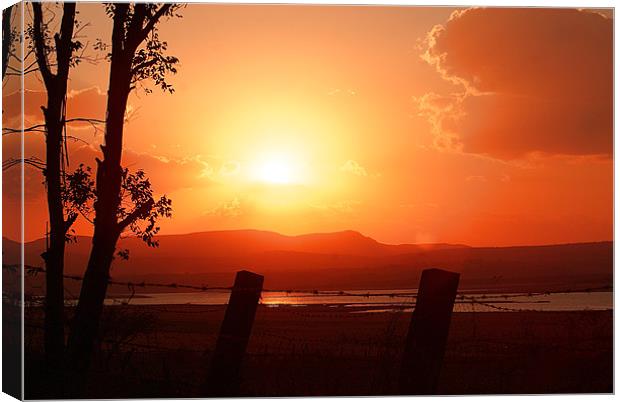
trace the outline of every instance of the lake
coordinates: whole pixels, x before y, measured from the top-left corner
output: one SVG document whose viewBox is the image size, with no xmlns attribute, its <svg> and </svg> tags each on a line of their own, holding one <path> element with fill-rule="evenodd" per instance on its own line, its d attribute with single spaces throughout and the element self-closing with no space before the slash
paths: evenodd
<svg viewBox="0 0 620 402">
<path fill-rule="evenodd" d="M 467 293 L 464 300 L 457 297 L 454 312 L 473 312 L 528 310 L 549 311 L 607 310 L 613 308 L 613 291 L 601 291 L 599 292 L 577 292 L 527 295 L 522 293 L 487 294 L 483 293 Z M 361 307 L 366 306 L 372 311 L 411 310 L 416 301 L 414 296 L 387 296 L 386 293 L 415 293 L 417 289 L 397 289 L 388 291 L 384 290 L 363 290 L 347 291 L 345 295 L 316 295 L 304 293 L 270 292 L 263 293 L 261 300 L 262 304 L 275 307 L 282 305 L 295 306 L 318 305 L 348 305 Z M 229 292 L 223 291 L 201 292 L 141 293 L 130 299 L 124 297 L 106 299 L 107 305 L 127 303 L 134 305 L 181 305 L 185 304 L 206 305 L 222 305 L 228 302 Z"/>
</svg>

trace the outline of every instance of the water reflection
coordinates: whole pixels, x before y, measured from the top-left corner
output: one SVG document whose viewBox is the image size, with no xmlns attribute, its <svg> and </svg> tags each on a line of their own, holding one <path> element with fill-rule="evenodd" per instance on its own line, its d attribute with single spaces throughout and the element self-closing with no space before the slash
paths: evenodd
<svg viewBox="0 0 620 402">
<path fill-rule="evenodd" d="M 554 311 L 589 310 L 603 310 L 613 308 L 613 292 L 576 292 L 574 293 L 558 293 L 542 295 L 508 294 L 501 295 L 480 293 L 476 294 L 467 294 L 465 300 L 457 299 L 454 312 L 475 312 L 521 310 Z M 260 303 L 272 307 L 283 306 L 332 305 L 346 305 L 360 307 L 367 307 L 372 311 L 412 310 L 415 303 L 415 296 L 395 297 L 385 296 L 386 291 L 358 290 L 360 291 L 348 291 L 345 296 L 331 295 L 318 295 L 282 292 L 264 293 Z M 202 305 L 219 305 L 228 303 L 229 292 L 192 292 L 184 293 L 153 293 L 136 295 L 130 300 L 126 297 L 108 298 L 106 304 L 130 303 L 136 305 L 191 304 Z M 471 297 L 486 304 L 482 305 L 471 301 Z M 395 290 L 394 293 L 403 293 L 403 290 Z"/>
</svg>

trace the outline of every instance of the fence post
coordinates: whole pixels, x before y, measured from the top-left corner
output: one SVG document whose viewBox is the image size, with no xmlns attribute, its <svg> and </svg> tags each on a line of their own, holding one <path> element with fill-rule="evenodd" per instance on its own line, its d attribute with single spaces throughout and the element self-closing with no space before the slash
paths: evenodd
<svg viewBox="0 0 620 402">
<path fill-rule="evenodd" d="M 442 364 L 448 335 L 451 316 L 457 291 L 460 274 L 438 269 L 426 269 L 422 273 L 415 306 L 406 340 L 405 350 L 401 368 L 399 383 L 400 394 L 419 395 L 435 394 Z"/>
<path fill-rule="evenodd" d="M 235 396 L 238 392 L 240 368 L 246 350 L 253 324 L 258 303 L 262 290 L 264 277 L 248 271 L 238 271 L 233 286 L 212 359 L 206 386 L 207 396 Z"/>
</svg>

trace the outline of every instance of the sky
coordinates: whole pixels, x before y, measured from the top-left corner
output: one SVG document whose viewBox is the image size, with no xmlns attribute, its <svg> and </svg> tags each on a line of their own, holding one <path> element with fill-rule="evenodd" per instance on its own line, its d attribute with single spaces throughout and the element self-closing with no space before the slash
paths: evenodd
<svg viewBox="0 0 620 402">
<path fill-rule="evenodd" d="M 131 169 L 145 169 L 157 193 L 173 199 L 173 218 L 161 221 L 162 234 L 234 229 L 263 229 L 291 235 L 354 229 L 383 243 L 457 243 L 475 246 L 527 245 L 611 240 L 613 236 L 613 17 L 610 10 L 341 6 L 263 5 L 190 5 L 181 10 L 182 16 L 161 23 L 158 35 L 168 43 L 168 53 L 181 59 L 177 74 L 169 78 L 175 94 L 164 94 L 148 82 L 152 94 L 139 88 L 131 97 L 125 130 L 123 164 Z M 104 60 L 82 63 L 70 72 L 67 116 L 104 118 L 109 64 Z M 25 240 L 43 237 L 47 218 L 42 174 L 26 167 Z M 101 59 L 104 54 L 92 48 L 97 39 L 110 43 L 111 22 L 98 4 L 78 3 L 81 33 L 89 58 Z M 84 125 L 70 127 L 70 134 L 80 140 L 69 143 L 71 167 L 81 163 L 93 166 L 104 133 Z M 4 174 L 4 236 L 18 238 L 18 216 L 10 211 L 19 203 L 18 181 L 10 172 Z M 26 125 L 40 123 L 45 94 L 35 73 L 26 77 L 25 110 Z M 17 124 L 18 81 L 8 79 L 3 89 L 4 125 Z M 29 133 L 25 139 L 26 155 L 42 155 L 43 137 Z M 4 138 L 4 158 L 16 151 L 20 138 Z M 92 226 L 82 218 L 75 227 L 79 234 L 89 234 Z"/>
</svg>

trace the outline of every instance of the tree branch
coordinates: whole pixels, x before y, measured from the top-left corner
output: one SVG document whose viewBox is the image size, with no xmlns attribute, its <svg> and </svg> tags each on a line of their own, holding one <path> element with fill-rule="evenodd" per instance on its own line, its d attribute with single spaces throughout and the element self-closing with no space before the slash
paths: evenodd
<svg viewBox="0 0 620 402">
<path fill-rule="evenodd" d="M 137 42 L 136 46 L 140 44 L 141 42 L 145 40 L 149 33 L 153 30 L 155 26 L 159 21 L 162 16 L 167 13 L 172 6 L 172 4 L 164 4 L 154 13 L 152 17 L 149 18 L 145 28 L 141 31 L 137 37 Z"/>
<path fill-rule="evenodd" d="M 104 124 L 106 120 L 102 120 L 93 118 L 72 118 L 64 121 L 64 123 L 81 122 L 86 122 L 90 124 Z"/>
<path fill-rule="evenodd" d="M 44 124 L 38 124 L 27 128 L 21 129 L 11 128 L 7 127 L 2 129 L 2 135 L 6 135 L 10 134 L 26 132 L 39 132 L 46 133 L 45 129 L 46 125 Z M 68 123 L 83 122 L 91 124 L 92 126 L 96 128 L 96 125 L 105 123 L 105 121 L 103 120 L 91 118 L 72 118 L 64 121 L 64 123 Z"/>
<path fill-rule="evenodd" d="M 64 233 L 66 234 L 77 218 L 78 216 L 78 214 L 74 212 L 72 213 L 70 213 L 64 225 Z"/>
<path fill-rule="evenodd" d="M 40 170 L 45 170 L 46 166 L 45 162 L 41 161 L 39 158 L 35 157 L 25 158 L 26 159 L 18 158 L 20 159 L 11 158 L 4 161 L 3 160 L 2 169 L 4 171 L 12 167 L 23 163 L 30 166 Z"/>
<path fill-rule="evenodd" d="M 86 213 L 80 209 L 77 209 L 80 214 L 85 219 L 90 223 L 94 225 L 94 221 L 86 215 Z"/>
<path fill-rule="evenodd" d="M 134 11 L 131 20 L 127 29 L 127 35 L 128 41 L 131 41 L 130 46 L 133 48 L 137 47 L 140 42 L 134 43 L 133 40 L 138 37 L 143 27 L 146 16 L 147 5 L 138 3 L 139 4 L 134 4 Z"/>
<path fill-rule="evenodd" d="M 149 213 L 153 207 L 155 201 L 151 198 L 145 203 L 141 205 L 128 215 L 122 220 L 118 223 L 120 231 L 122 231 L 129 225 L 134 222 L 141 217 Z"/>
<path fill-rule="evenodd" d="M 146 61 L 137 65 L 133 68 L 131 73 L 132 75 L 133 76 L 142 69 L 147 68 L 159 62 L 160 61 L 156 59 L 153 59 Z"/>
<path fill-rule="evenodd" d="M 32 5 L 34 13 L 33 27 L 34 32 L 33 34 L 34 38 L 35 54 L 39 65 L 39 69 L 47 87 L 51 87 L 54 76 L 51 71 L 48 64 L 49 62 L 44 47 L 45 41 L 42 29 L 43 22 L 42 7 L 41 3 L 33 2 Z"/>
</svg>

